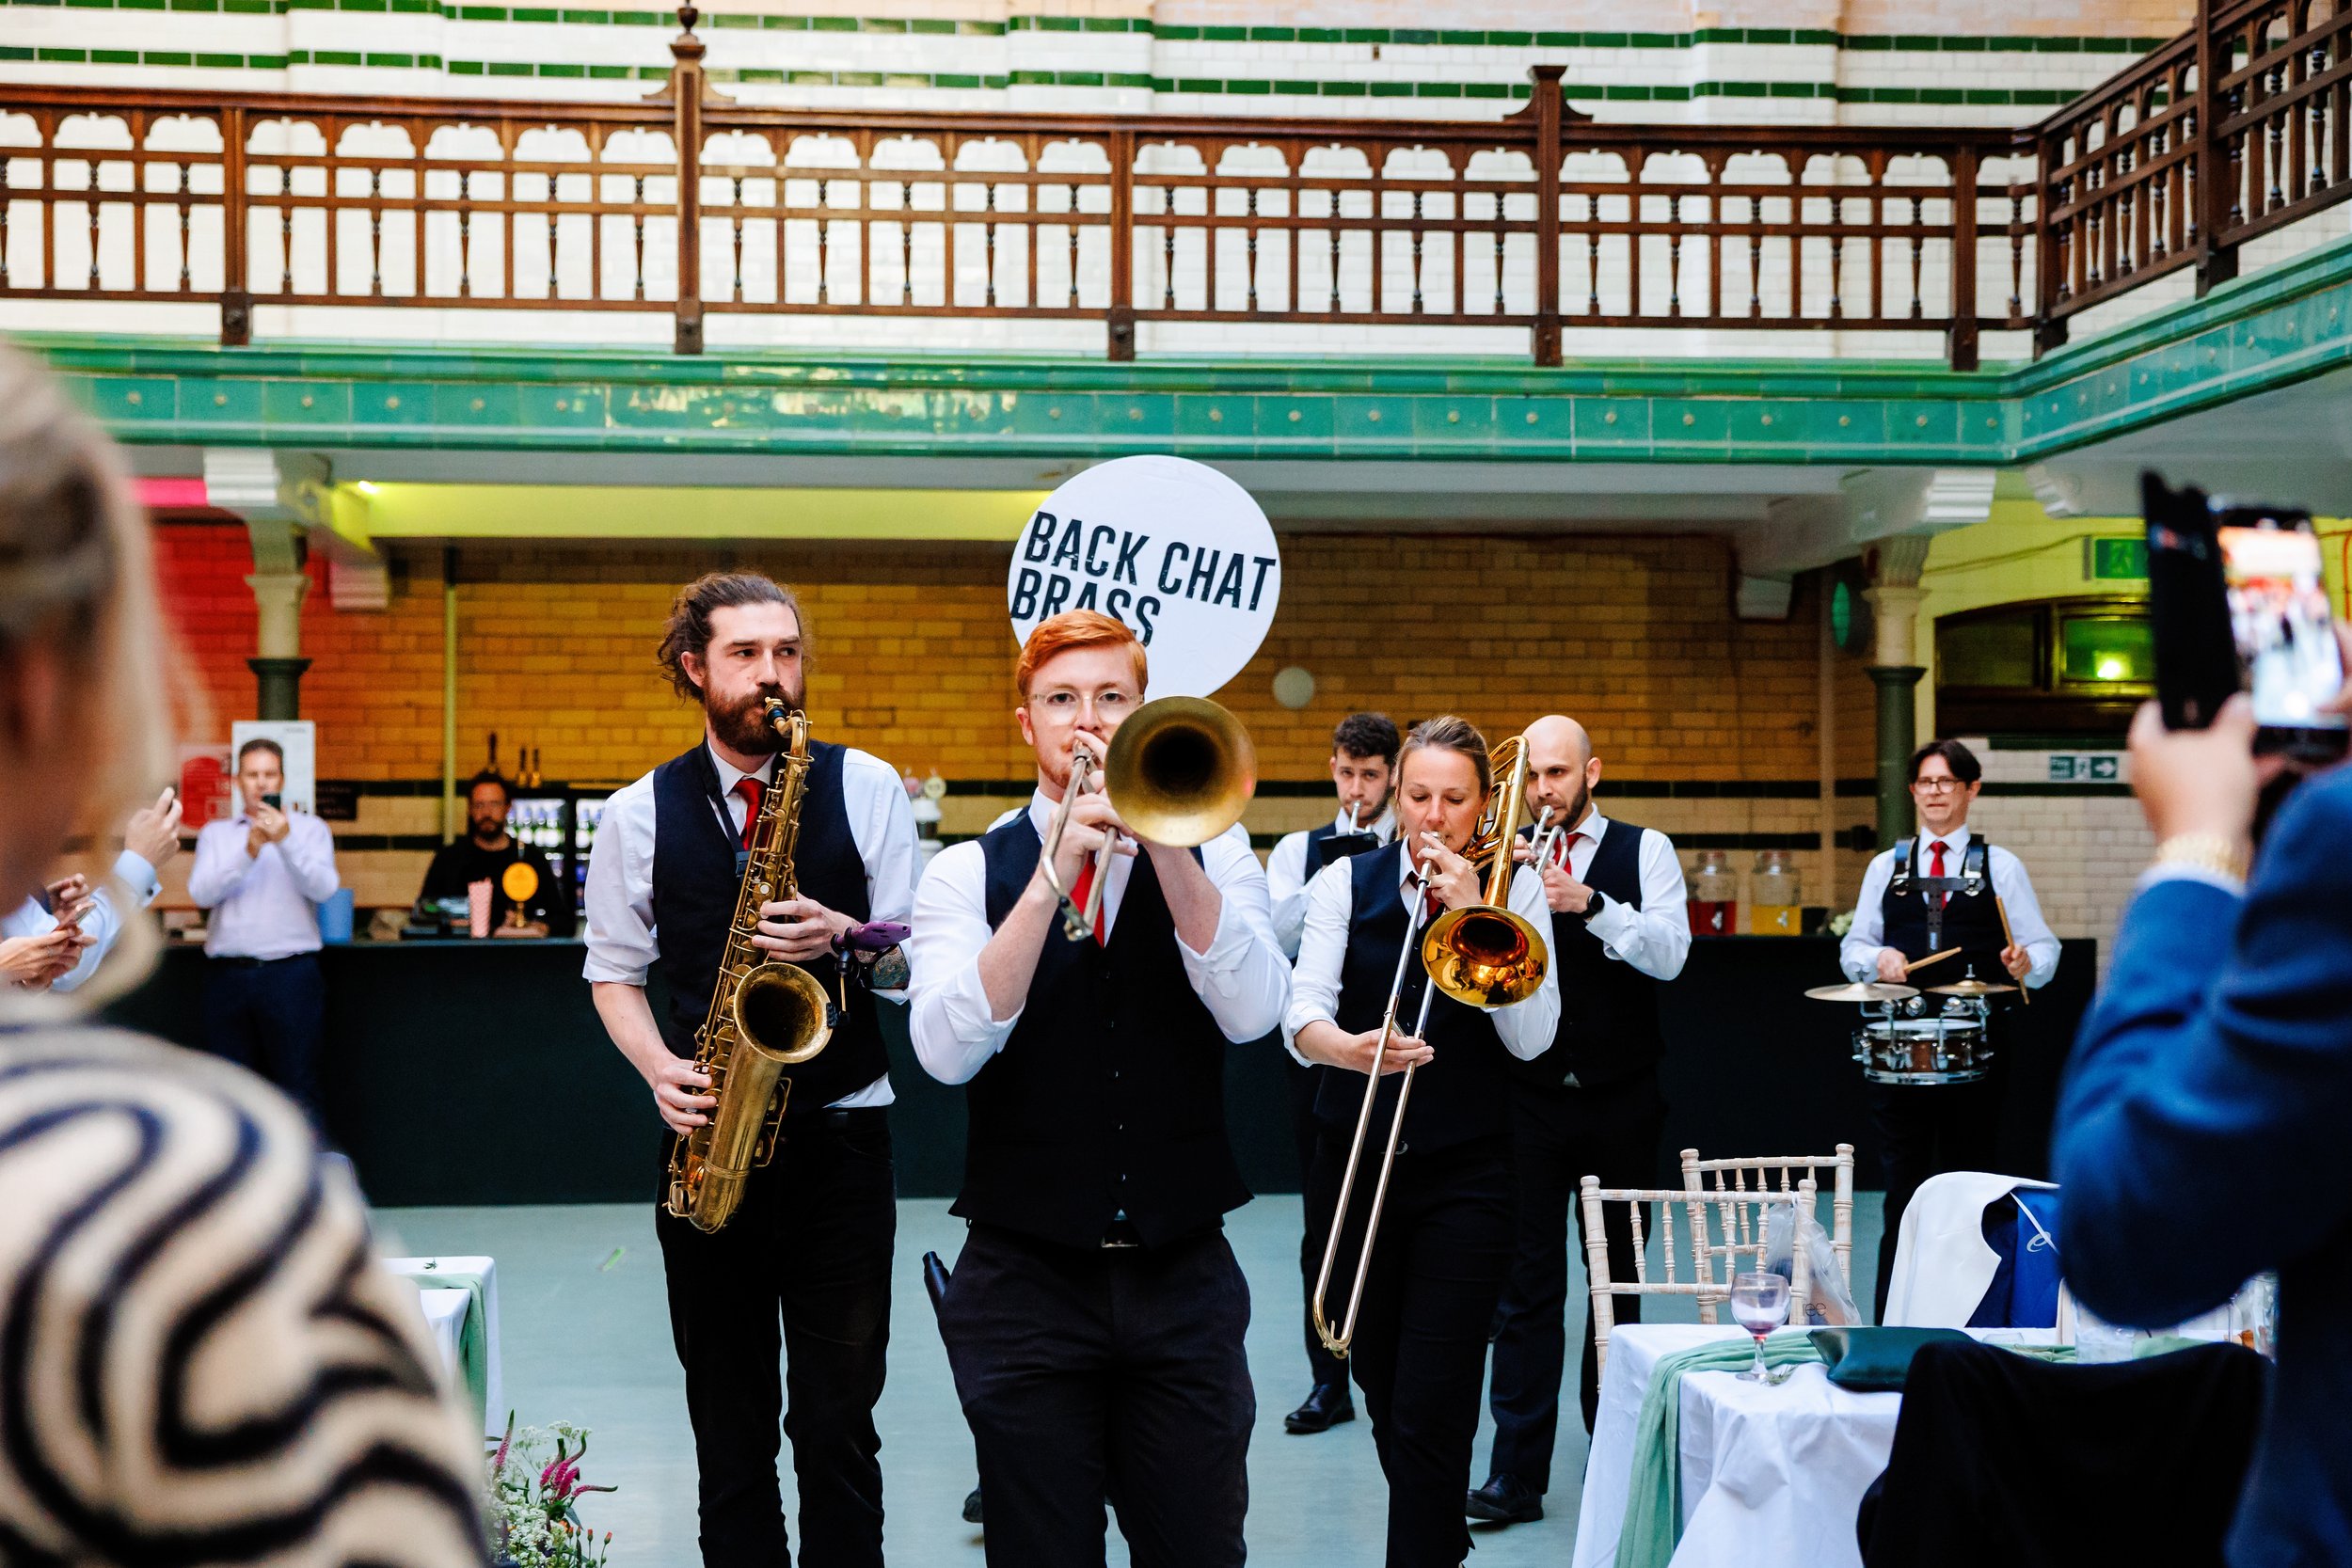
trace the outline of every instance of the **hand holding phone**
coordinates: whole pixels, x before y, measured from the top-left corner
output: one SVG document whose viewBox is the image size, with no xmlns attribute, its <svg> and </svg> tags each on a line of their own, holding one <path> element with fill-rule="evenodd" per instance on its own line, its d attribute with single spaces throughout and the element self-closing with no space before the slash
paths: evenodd
<svg viewBox="0 0 2352 1568">
<path fill-rule="evenodd" d="M 2242 690 L 2249 694 L 2256 752 L 2323 764 L 2343 757 L 2352 736 L 2344 712 L 2345 657 L 2324 589 L 2318 539 L 2308 513 L 2296 509 L 2208 499 L 2194 487 L 2173 492 L 2150 472 L 2143 479 L 2158 696 L 2166 725 L 2175 730 L 2206 728 L 2228 697 Z"/>
</svg>

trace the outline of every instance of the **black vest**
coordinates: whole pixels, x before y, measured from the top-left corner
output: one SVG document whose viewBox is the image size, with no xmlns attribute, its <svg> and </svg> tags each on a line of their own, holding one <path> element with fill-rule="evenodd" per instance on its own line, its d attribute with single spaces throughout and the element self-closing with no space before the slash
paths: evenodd
<svg viewBox="0 0 2352 1568">
<path fill-rule="evenodd" d="M 1893 872 L 1882 902 L 1883 942 L 1913 960 L 1950 947 L 1963 949 L 1955 957 L 1921 970 L 1910 983 L 1920 986 L 1944 985 L 1963 979 L 1972 969 L 1977 979 L 2007 984 L 2010 981 L 1998 957 L 2005 945 L 1990 869 L 1989 843 L 1972 832 L 1963 856 L 1947 851 L 1945 857 L 1946 877 L 1963 877 L 1973 867 L 1979 883 L 1979 893 L 1950 893 L 1943 909 L 1940 940 L 1931 944 L 1925 894 L 1910 885 L 1912 879 L 1927 875 L 1932 864 L 1930 834 L 1896 846 Z"/>
<path fill-rule="evenodd" d="M 739 846 L 727 830 L 717 771 L 706 745 L 701 745 L 656 769 L 652 778 L 657 819 L 652 890 L 660 966 L 671 998 L 663 1033 L 670 1049 L 681 1057 L 695 1054 L 695 1035 L 707 1014 L 741 881 Z M 866 868 L 851 833 L 843 801 L 844 747 L 812 740 L 795 853 L 795 878 L 801 894 L 862 922 L 870 915 Z M 885 1075 L 888 1061 L 868 990 L 852 984 L 847 1012 L 835 1021 L 830 1042 L 816 1058 L 784 1071 L 792 1085 L 787 1115 L 811 1114 Z M 836 959 L 827 955 L 802 963 L 840 1006 Z"/>
<path fill-rule="evenodd" d="M 1305 847 L 1304 880 L 1311 882 L 1327 863 L 1323 857 L 1324 845 L 1335 837 L 1358 838 L 1364 841 L 1361 845 L 1343 853 L 1339 858 L 1368 853 L 1378 847 L 1370 829 L 1360 830 L 1355 834 L 1342 834 L 1333 823 L 1326 822 L 1308 831 Z"/>
<path fill-rule="evenodd" d="M 951 1213 L 1077 1248 L 1096 1245 L 1121 1211 L 1148 1247 L 1178 1240 L 1216 1226 L 1223 1213 L 1249 1200 L 1227 1138 L 1222 1101 L 1227 1038 L 1185 975 L 1174 928 L 1149 856 L 1136 856 L 1107 943 L 1067 941 L 1058 918 L 1048 928 L 1019 1022 L 1002 1047 L 967 1085 L 969 1127 L 964 1184 Z M 1026 810 L 982 837 L 988 921 L 993 930 L 1007 917 L 1034 875 L 1041 844 Z"/>
<path fill-rule="evenodd" d="M 1486 1013 L 1440 994 L 1434 1000 L 1425 1036 L 1435 1053 L 1429 1064 L 1417 1070 L 1403 1137 L 1410 1148 L 1426 1152 L 1507 1133 L 1504 1068 L 1509 1056 Z M 1341 1029 L 1354 1033 L 1379 1029 L 1408 923 L 1401 884 L 1403 847 L 1393 842 L 1350 862 L 1352 913 L 1334 1021 Z M 1351 1128 L 1360 1113 L 1365 1085 L 1356 1071 L 1327 1071 L 1317 1090 L 1314 1114 L 1328 1128 Z M 1418 958 L 1407 962 L 1396 1013 L 1398 1033 L 1411 1032 L 1428 979 Z M 1374 1113 L 1374 1135 L 1383 1137 L 1392 1119 L 1402 1074 L 1384 1076 Z"/>
<path fill-rule="evenodd" d="M 1658 1007 L 1659 982 L 1626 961 L 1609 957 L 1602 942 L 1587 928 L 1587 913 L 1552 913 L 1552 958 L 1558 974 L 1562 1004 L 1559 1028 L 1552 1046 L 1531 1061 L 1511 1060 L 1511 1070 L 1519 1081 L 1538 1086 L 1559 1086 L 1572 1072 L 1581 1086 L 1595 1086 L 1621 1082 L 1653 1071 L 1663 1052 Z M 1599 893 L 1639 911 L 1642 903 L 1640 847 L 1645 829 L 1612 819 L 1607 823 L 1582 881 Z"/>
</svg>

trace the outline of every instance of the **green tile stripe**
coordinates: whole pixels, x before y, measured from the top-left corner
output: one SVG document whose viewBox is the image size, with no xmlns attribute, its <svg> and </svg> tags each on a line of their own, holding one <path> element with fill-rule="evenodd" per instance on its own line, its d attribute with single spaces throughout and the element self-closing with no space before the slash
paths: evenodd
<svg viewBox="0 0 2352 1568">
<path fill-rule="evenodd" d="M 1526 82 L 1375 82 L 1160 77 L 1149 73 L 1019 71 L 1005 74 L 746 69 L 709 71 L 714 83 L 930 90 L 1003 90 L 1014 87 L 1104 87 L 1232 97 L 1405 98 L 1464 101 L 1525 101 L 1532 91 Z M 667 68 L 448 58 L 437 55 L 297 50 L 282 55 L 194 55 L 172 51 L 99 51 L 0 45 L 0 60 L 265 70 L 302 66 L 441 70 L 453 76 L 666 81 Z M 1844 103 L 1883 103 L 2052 106 L 2073 102 L 2077 91 L 2058 89 L 1861 87 L 1805 82 L 1703 82 L 1692 86 L 1621 84 L 1568 85 L 1569 102 L 1683 102 L 1711 98 L 1833 100 Z"/>
<path fill-rule="evenodd" d="M 2169 40 L 2139 38 L 1937 35 L 1843 35 L 1831 30 L 1717 27 L 1677 33 L 1591 31 L 1340 28 L 1156 24 L 1149 18 L 1021 16 L 1003 22 L 910 18 L 726 14 L 704 18 L 711 28 L 915 35 L 1000 36 L 1024 31 L 1146 35 L 1162 40 L 1555 49 L 1680 50 L 1698 45 L 1794 46 L 1861 51 L 2125 55 L 2146 53 Z M 0 5 L 267 13 L 310 9 L 435 14 L 469 21 L 534 21 L 674 28 L 670 11 L 520 8 L 467 4 L 464 0 L 0 0 Z"/>
<path fill-rule="evenodd" d="M 1170 451 L 1203 458 L 1283 455 L 1348 458 L 2019 465 L 2338 370 L 2352 362 L 2352 236 L 2030 363 L 1960 373 L 1924 363 L 1772 359 L 1585 361 L 1552 370 L 1496 357 L 1391 355 L 1285 363 L 1167 357 L 1120 365 L 1092 357 L 974 354 L 853 356 L 757 350 L 703 356 L 509 344 L 268 343 L 232 349 L 190 338 L 24 334 L 119 437 L 140 443 L 347 443 L 375 449 L 986 452 L 1058 456 Z"/>
</svg>

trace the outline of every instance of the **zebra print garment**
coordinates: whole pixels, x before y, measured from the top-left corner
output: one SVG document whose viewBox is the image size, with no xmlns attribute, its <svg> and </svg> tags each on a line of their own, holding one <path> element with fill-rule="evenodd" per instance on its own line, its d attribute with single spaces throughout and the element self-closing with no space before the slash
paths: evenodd
<svg viewBox="0 0 2352 1568">
<path fill-rule="evenodd" d="M 439 1385 L 437 1355 L 404 1285 L 373 1261 L 365 1211 L 346 1175 L 321 1167 L 313 1136 L 295 1106 L 254 1076 L 229 1065 L 120 1032 L 60 1027 L 0 1034 L 0 1562 L 11 1566 L 271 1564 L 275 1568 L 468 1568 L 487 1559 L 478 1497 L 483 1460 L 469 1414 Z"/>
</svg>

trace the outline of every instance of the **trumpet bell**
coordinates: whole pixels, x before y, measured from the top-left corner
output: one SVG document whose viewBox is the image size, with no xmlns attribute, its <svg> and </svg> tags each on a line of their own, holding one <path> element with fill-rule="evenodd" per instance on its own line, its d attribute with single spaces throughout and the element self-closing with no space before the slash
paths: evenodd
<svg viewBox="0 0 2352 1568">
<path fill-rule="evenodd" d="M 1143 704 L 1118 727 L 1104 758 L 1104 787 L 1127 826 L 1141 837 L 1169 847 L 1189 847 L 1215 840 L 1240 820 L 1255 786 L 1255 750 L 1243 725 L 1223 706 L 1200 697 L 1168 697 Z"/>
<path fill-rule="evenodd" d="M 1432 923 L 1422 940 L 1422 958 L 1434 986 L 1454 1000 L 1475 1006 L 1502 1006 L 1522 1001 L 1540 988 L 1549 961 L 1545 941 L 1531 923 L 1506 908 L 1489 904 L 1446 911 Z"/>
</svg>

